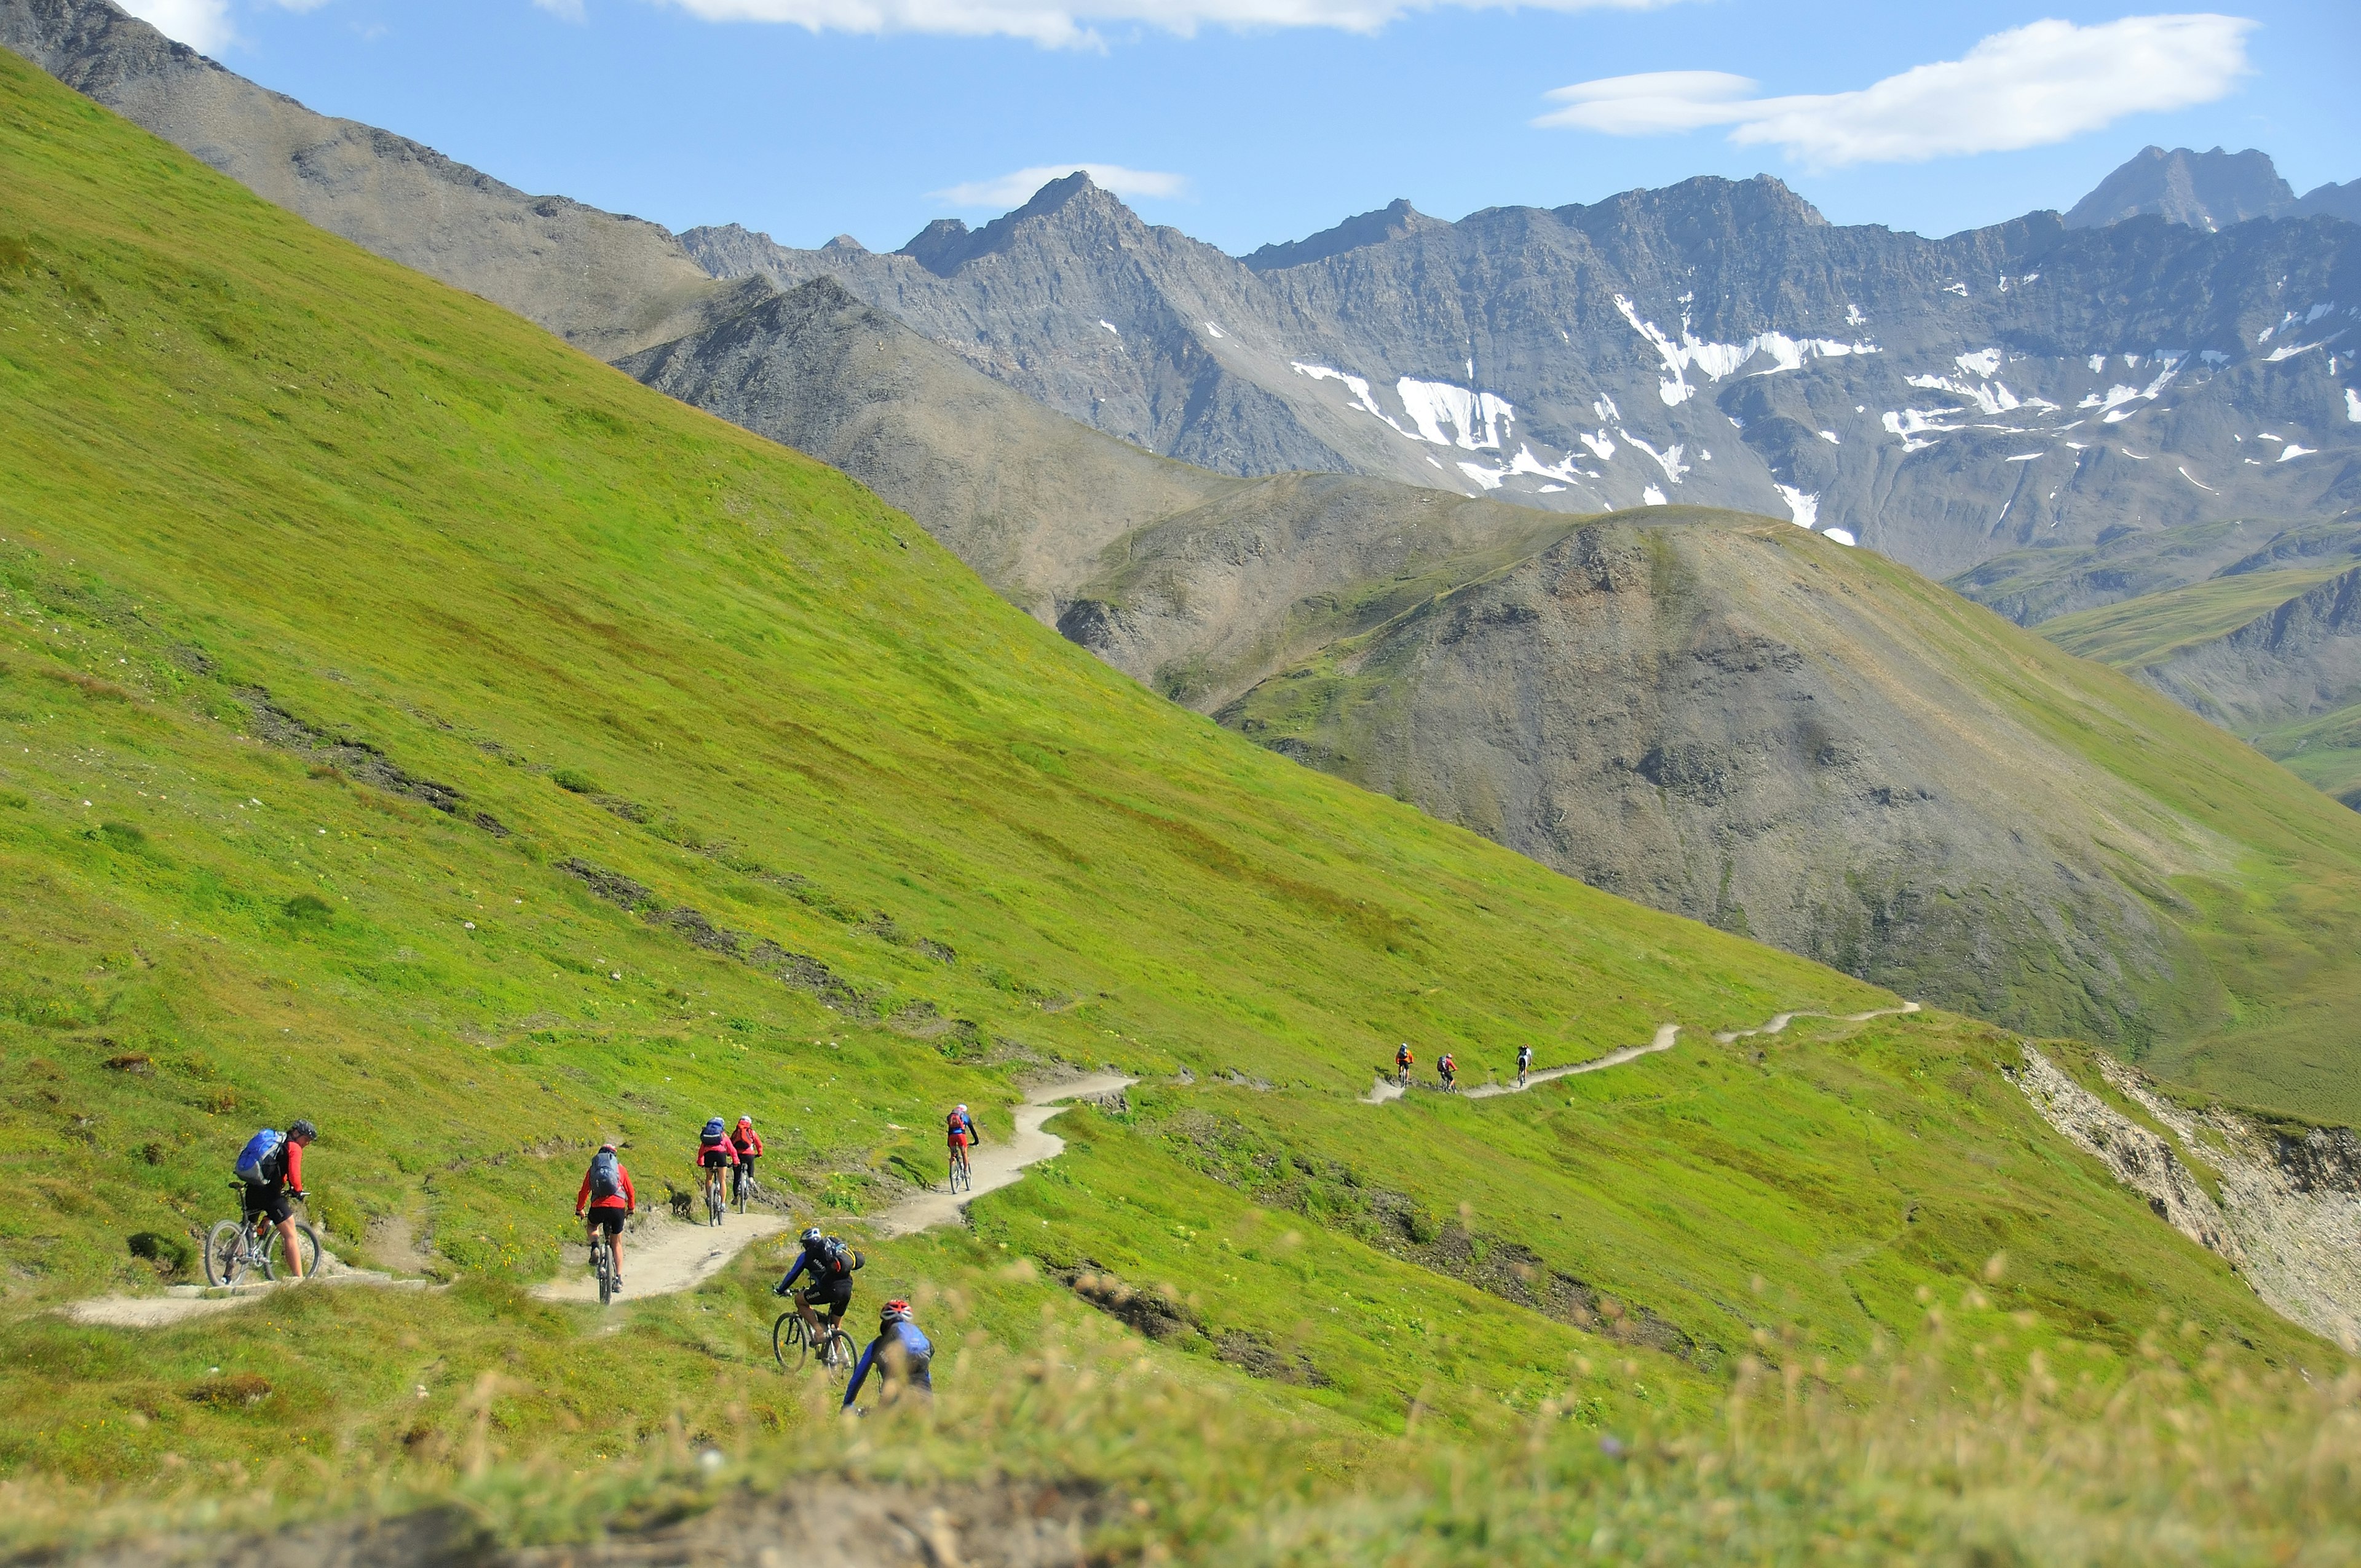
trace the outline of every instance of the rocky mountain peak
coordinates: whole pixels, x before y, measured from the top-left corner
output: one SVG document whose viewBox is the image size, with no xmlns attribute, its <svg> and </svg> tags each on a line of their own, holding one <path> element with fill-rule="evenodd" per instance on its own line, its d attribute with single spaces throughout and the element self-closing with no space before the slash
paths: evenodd
<svg viewBox="0 0 2361 1568">
<path fill-rule="evenodd" d="M 1359 214 L 1299 241 L 1269 244 L 1241 258 L 1246 267 L 1259 272 L 1306 264 L 1366 247 L 1381 244 L 1415 233 L 1453 227 L 1449 223 L 1418 213 L 1406 199 L 1397 199 L 1383 209 Z"/>
<path fill-rule="evenodd" d="M 911 258 L 937 276 L 948 278 L 971 260 L 1008 248 L 1020 236 L 1049 223 L 1066 229 L 1080 229 L 1104 224 L 1135 229 L 1145 226 L 1118 198 L 1095 184 L 1085 171 L 1078 170 L 1045 184 L 1023 205 L 973 231 L 960 219 L 938 219 L 928 225 L 897 253 Z"/>
<path fill-rule="evenodd" d="M 2254 148 L 2232 154 L 2218 147 L 2202 154 L 2188 148 L 2165 149 L 2151 144 L 2113 172 L 2065 215 L 2069 228 L 2096 227 L 2147 214 L 2209 232 L 2269 214 L 2292 203 L 2296 197 L 2268 155 Z"/>
</svg>

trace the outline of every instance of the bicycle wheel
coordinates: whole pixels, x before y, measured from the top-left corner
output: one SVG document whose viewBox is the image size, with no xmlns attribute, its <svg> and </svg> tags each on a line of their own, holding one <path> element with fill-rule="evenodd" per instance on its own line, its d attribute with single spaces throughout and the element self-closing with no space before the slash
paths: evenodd
<svg viewBox="0 0 2361 1568">
<path fill-rule="evenodd" d="M 782 1314 L 774 1323 L 773 1336 L 774 1358 L 783 1371 L 800 1371 L 809 1357 L 810 1348 L 803 1321 L 799 1313 L 790 1310 Z"/>
<path fill-rule="evenodd" d="M 709 1225 L 716 1226 L 721 1225 L 726 1206 L 719 1181 L 708 1181 L 706 1196 Z"/>
<path fill-rule="evenodd" d="M 605 1306 L 610 1302 L 613 1290 L 611 1251 L 602 1235 L 592 1243 L 592 1264 L 598 1279 L 600 1305 Z"/>
<path fill-rule="evenodd" d="M 321 1248 L 318 1234 L 307 1222 L 298 1222 L 295 1226 L 296 1241 L 300 1253 L 302 1277 L 309 1279 L 317 1270 Z M 287 1262 L 282 1255 L 283 1241 L 277 1228 L 273 1227 L 260 1248 L 260 1264 L 265 1279 L 276 1279 Z"/>
<path fill-rule="evenodd" d="M 204 1256 L 204 1272 L 209 1286 L 225 1287 L 235 1283 L 243 1272 L 246 1261 L 243 1244 L 243 1226 L 239 1222 L 225 1220 L 214 1226 L 208 1235 Z"/>
<path fill-rule="evenodd" d="M 821 1356 L 822 1365 L 834 1381 L 840 1384 L 848 1378 L 857 1354 L 850 1337 L 840 1330 L 824 1329 L 825 1342 Z"/>
</svg>

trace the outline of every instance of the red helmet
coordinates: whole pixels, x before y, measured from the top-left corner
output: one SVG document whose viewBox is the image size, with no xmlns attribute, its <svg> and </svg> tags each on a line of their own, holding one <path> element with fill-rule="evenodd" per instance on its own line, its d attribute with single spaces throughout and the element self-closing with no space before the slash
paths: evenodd
<svg viewBox="0 0 2361 1568">
<path fill-rule="evenodd" d="M 895 1298 L 883 1303 L 880 1310 L 880 1320 L 881 1327 L 895 1322 L 912 1321 L 912 1310 L 908 1300 Z"/>
</svg>

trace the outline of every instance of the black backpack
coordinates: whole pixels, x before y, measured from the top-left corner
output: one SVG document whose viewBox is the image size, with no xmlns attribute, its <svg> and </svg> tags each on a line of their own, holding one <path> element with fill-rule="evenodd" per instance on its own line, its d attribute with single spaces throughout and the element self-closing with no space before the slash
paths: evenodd
<svg viewBox="0 0 2361 1568">
<path fill-rule="evenodd" d="M 831 1236 L 822 1243 L 818 1262 L 829 1278 L 845 1278 L 865 1264 L 865 1259 L 851 1248 L 840 1238 Z"/>
<path fill-rule="evenodd" d="M 592 1195 L 598 1199 L 610 1199 L 620 1195 L 618 1156 L 609 1151 L 601 1151 L 595 1157 L 589 1170 L 589 1185 Z"/>
</svg>

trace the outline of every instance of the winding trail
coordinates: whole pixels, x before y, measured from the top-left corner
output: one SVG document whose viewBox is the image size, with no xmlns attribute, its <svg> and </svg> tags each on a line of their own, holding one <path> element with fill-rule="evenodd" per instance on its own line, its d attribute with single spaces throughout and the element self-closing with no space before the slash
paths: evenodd
<svg viewBox="0 0 2361 1568">
<path fill-rule="evenodd" d="M 1114 1073 L 1101 1073 L 1035 1089 L 1014 1112 L 1014 1129 L 1006 1137 L 978 1146 L 970 1152 L 972 1190 L 957 1196 L 943 1189 L 917 1193 L 871 1219 L 880 1235 L 894 1236 L 954 1222 L 972 1199 L 1017 1181 L 1024 1168 L 1056 1156 L 1064 1146 L 1063 1139 L 1045 1130 L 1045 1124 L 1070 1102 L 1117 1094 L 1137 1080 Z"/>
<path fill-rule="evenodd" d="M 308 1281 L 260 1281 L 226 1288 L 179 1286 L 154 1296 L 107 1296 L 70 1302 L 58 1310 L 72 1321 L 92 1325 L 133 1328 L 167 1327 L 240 1308 L 275 1293 L 306 1286 L 316 1288 L 336 1286 L 365 1286 L 381 1288 L 427 1288 L 429 1281 L 346 1266 L 331 1254 L 324 1253 L 320 1265 Z"/>
<path fill-rule="evenodd" d="M 1670 1050 L 1676 1043 L 1684 1025 L 1675 1023 L 1661 1025 L 1648 1044 L 1623 1047 L 1580 1063 L 1530 1071 L 1524 1083 L 1491 1083 L 1462 1091 L 1463 1097 L 1471 1100 L 1522 1092 L 1554 1080 L 1608 1069 L 1646 1056 Z M 1865 1022 L 1880 1017 L 1916 1014 L 1922 1010 L 1919 1003 L 1906 1001 L 1899 1006 L 1849 1014 L 1837 1014 L 1809 1011 L 1782 1012 L 1756 1028 L 1715 1033 L 1713 1038 L 1725 1045 L 1748 1036 L 1777 1035 L 1797 1017 L 1825 1018 L 1843 1022 Z M 1360 1102 L 1378 1105 L 1404 1096 L 1405 1087 L 1379 1077 Z"/>
</svg>

